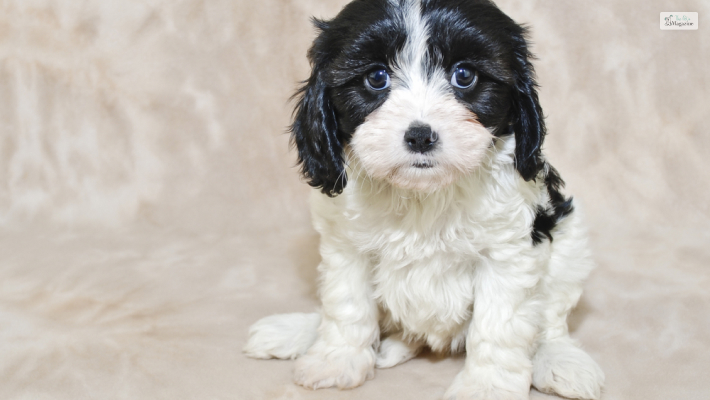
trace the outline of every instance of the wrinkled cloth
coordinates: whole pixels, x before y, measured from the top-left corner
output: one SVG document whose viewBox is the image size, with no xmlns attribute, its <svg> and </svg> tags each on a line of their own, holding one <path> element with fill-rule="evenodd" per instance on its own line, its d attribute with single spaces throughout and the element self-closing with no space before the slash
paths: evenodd
<svg viewBox="0 0 710 400">
<path fill-rule="evenodd" d="M 251 323 L 273 313 L 310 312 L 317 309 L 318 236 L 310 226 L 307 198 L 310 190 L 300 178 L 287 133 L 292 107 L 289 98 L 309 72 L 306 52 L 315 34 L 308 17 L 333 17 L 346 1 L 148 0 L 11 0 L 0 3 L 0 399 L 439 399 L 463 365 L 463 358 L 426 353 L 393 369 L 377 370 L 375 379 L 354 390 L 305 390 L 291 383 L 293 361 L 247 359 L 241 352 Z M 570 317 L 571 333 L 606 372 L 605 400 L 710 399 L 710 134 L 708 130 L 710 43 L 702 22 L 710 12 L 710 3 L 690 0 L 679 11 L 662 1 L 526 2 L 499 0 L 498 5 L 516 21 L 528 24 L 548 130 L 544 153 L 567 182 L 567 190 L 584 209 L 598 267 L 589 278 L 579 305 Z M 661 31 L 658 14 L 663 11 L 699 12 L 701 23 L 698 31 Z M 532 391 L 532 399 L 557 398 Z"/>
</svg>

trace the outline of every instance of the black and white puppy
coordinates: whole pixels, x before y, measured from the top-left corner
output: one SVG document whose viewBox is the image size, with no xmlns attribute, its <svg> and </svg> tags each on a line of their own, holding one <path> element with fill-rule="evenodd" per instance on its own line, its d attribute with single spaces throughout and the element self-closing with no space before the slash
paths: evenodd
<svg viewBox="0 0 710 400">
<path fill-rule="evenodd" d="M 446 393 L 445 399 L 528 399 L 530 387 L 572 398 L 599 399 L 604 376 L 597 364 L 570 339 L 566 319 L 582 293 L 582 283 L 593 267 L 579 213 L 561 192 L 563 181 L 540 153 L 546 131 L 524 30 L 488 0 L 356 0 L 345 7 L 332 21 L 315 21 L 320 32 L 309 53 L 313 73 L 301 90 L 292 132 L 303 174 L 313 188 L 312 211 L 314 226 L 321 235 L 320 293 L 321 313 L 277 315 L 265 318 L 253 325 L 245 353 L 256 358 L 296 358 L 295 382 L 309 388 L 353 388 L 374 376 L 374 367 L 389 368 L 415 356 L 425 345 L 438 352 L 467 352 L 465 366 Z"/>
</svg>

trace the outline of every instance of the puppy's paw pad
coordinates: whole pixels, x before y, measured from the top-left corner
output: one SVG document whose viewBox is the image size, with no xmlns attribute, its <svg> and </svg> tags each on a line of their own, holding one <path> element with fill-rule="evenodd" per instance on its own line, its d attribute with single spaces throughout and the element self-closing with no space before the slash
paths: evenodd
<svg viewBox="0 0 710 400">
<path fill-rule="evenodd" d="M 582 350 L 570 343 L 562 342 L 542 345 L 538 350 L 533 360 L 533 384 L 539 391 L 550 394 L 555 394 L 569 398 L 595 400 L 600 398 L 605 378 L 604 373 L 595 361 Z"/>
<path fill-rule="evenodd" d="M 375 358 L 374 351 L 370 348 L 364 350 L 349 348 L 334 348 L 312 349 L 303 356 L 297 359 L 294 375 L 295 383 L 309 389 L 336 387 L 340 389 L 349 389 L 362 385 L 366 380 L 374 378 L 374 370 Z"/>
</svg>

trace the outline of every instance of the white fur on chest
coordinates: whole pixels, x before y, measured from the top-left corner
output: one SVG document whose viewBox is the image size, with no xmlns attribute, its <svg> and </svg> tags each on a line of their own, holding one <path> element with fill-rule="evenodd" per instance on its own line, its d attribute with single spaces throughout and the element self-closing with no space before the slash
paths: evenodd
<svg viewBox="0 0 710 400">
<path fill-rule="evenodd" d="M 457 351 L 464 342 L 465 333 L 472 314 L 474 293 L 474 274 L 486 233 L 477 230 L 475 225 L 461 222 L 467 220 L 469 210 L 449 205 L 446 212 L 427 215 L 424 209 L 429 204 L 412 202 L 405 211 L 395 211 L 387 215 L 379 215 L 376 207 L 370 209 L 371 214 L 361 216 L 358 222 L 352 220 L 354 229 L 363 228 L 362 234 L 355 238 L 358 247 L 369 254 L 371 261 L 371 279 L 374 296 L 383 311 L 383 329 L 395 332 L 401 331 L 405 337 L 426 341 L 431 348 L 437 351 L 452 349 Z"/>
<path fill-rule="evenodd" d="M 490 240 L 489 234 L 479 224 L 471 223 L 477 204 L 472 200 L 457 205 L 456 198 L 461 198 L 460 194 L 452 192 L 440 211 L 432 210 L 437 205 L 426 202 L 432 198 L 419 202 L 412 199 L 404 210 L 393 210 L 387 214 L 374 203 L 356 218 L 350 220 L 350 237 L 361 252 L 368 254 L 370 260 L 373 294 L 383 312 L 382 323 L 384 330 L 392 332 L 401 331 L 405 337 L 425 341 L 434 351 L 460 350 L 472 315 L 476 266 L 481 260 L 481 252 Z"/>
<path fill-rule="evenodd" d="M 490 233 L 477 223 L 473 223 L 475 210 L 481 206 L 472 200 L 458 204 L 461 194 L 453 190 L 446 199 L 442 198 L 439 205 L 432 197 L 418 201 L 411 198 L 393 209 L 386 196 L 366 199 L 346 194 L 334 203 L 322 204 L 317 211 L 329 217 L 330 224 L 316 223 L 316 228 L 323 234 L 336 235 L 355 247 L 357 252 L 367 258 L 373 296 L 383 312 L 382 325 L 385 331 L 400 332 L 407 338 L 425 341 L 434 351 L 461 350 L 472 314 L 476 265 L 481 261 L 481 253 L 490 241 Z"/>
<path fill-rule="evenodd" d="M 411 262 L 405 265 L 401 263 L 389 263 L 386 258 L 382 258 L 379 263 L 373 266 L 372 279 L 375 297 L 385 312 L 384 327 L 392 331 L 402 331 L 405 337 L 416 339 L 424 339 L 432 349 L 438 351 L 448 349 L 450 345 L 454 351 L 461 345 L 472 314 L 474 290 L 475 259 L 445 252 L 437 252 L 426 257 L 420 258 L 413 257 Z M 416 248 L 409 251 L 416 252 Z"/>
</svg>

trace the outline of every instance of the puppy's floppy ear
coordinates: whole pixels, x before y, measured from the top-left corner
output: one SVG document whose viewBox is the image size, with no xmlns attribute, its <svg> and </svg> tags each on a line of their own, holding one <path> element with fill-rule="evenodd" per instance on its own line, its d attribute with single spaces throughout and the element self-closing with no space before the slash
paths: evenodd
<svg viewBox="0 0 710 400">
<path fill-rule="evenodd" d="M 330 90 L 326 82 L 326 69 L 329 57 L 327 50 L 333 46 L 328 39 L 327 23 L 314 19 L 314 23 L 321 32 L 309 51 L 308 55 L 312 68 L 311 76 L 294 96 L 298 101 L 294 113 L 294 120 L 290 128 L 292 144 L 296 145 L 298 152 L 298 160 L 303 175 L 312 187 L 320 188 L 323 193 L 331 197 L 341 193 L 346 184 L 347 180 L 344 168 L 343 141 L 339 134 L 336 115 L 330 96 Z"/>
<path fill-rule="evenodd" d="M 526 40 L 526 31 L 523 27 L 515 36 L 513 68 L 515 82 L 512 98 L 512 110 L 513 116 L 512 120 L 516 143 L 515 156 L 516 168 L 526 181 L 534 179 L 542 168 L 544 163 L 541 153 L 541 148 L 546 132 L 544 118 L 537 94 L 534 70 L 530 60 L 534 56 L 529 52 Z"/>
</svg>

